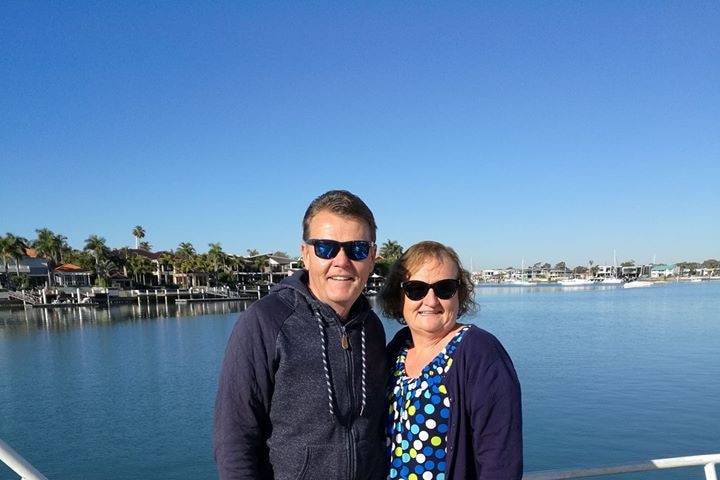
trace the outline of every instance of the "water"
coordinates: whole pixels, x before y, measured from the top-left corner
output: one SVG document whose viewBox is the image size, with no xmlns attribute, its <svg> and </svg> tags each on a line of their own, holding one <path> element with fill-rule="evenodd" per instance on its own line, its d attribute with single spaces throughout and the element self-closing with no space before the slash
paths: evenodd
<svg viewBox="0 0 720 480">
<path fill-rule="evenodd" d="M 720 357 L 718 353 L 720 281 L 689 284 L 669 284 L 643 289 L 562 290 L 558 288 L 485 287 L 476 289 L 480 312 L 468 320 L 494 332 L 510 352 L 522 383 L 527 471 L 641 462 L 652 458 L 720 452 Z M 0 436 L 51 479 L 159 479 L 216 478 L 211 445 L 213 403 L 218 373 L 228 335 L 243 304 L 217 303 L 181 306 L 124 306 L 109 310 L 0 310 Z M 703 478 L 701 468 L 611 478 L 648 480 Z M 17 478 L 4 467 L 0 466 L 0 478 Z M 400 326 L 386 320 L 389 338 Z"/>
</svg>

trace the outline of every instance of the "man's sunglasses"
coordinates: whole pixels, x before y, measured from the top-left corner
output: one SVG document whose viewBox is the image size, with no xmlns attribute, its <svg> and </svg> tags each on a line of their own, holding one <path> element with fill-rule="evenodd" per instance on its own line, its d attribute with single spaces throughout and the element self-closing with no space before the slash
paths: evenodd
<svg viewBox="0 0 720 480">
<path fill-rule="evenodd" d="M 320 239 L 307 239 L 304 243 L 314 246 L 314 252 L 317 257 L 324 259 L 331 259 L 337 256 L 341 248 L 342 248 L 349 259 L 358 261 L 367 259 L 371 250 L 376 244 L 371 241 L 360 240 L 340 242 L 334 240 Z"/>
<path fill-rule="evenodd" d="M 459 280 L 455 279 L 444 279 L 431 284 L 422 281 L 414 280 L 403 281 L 400 285 L 408 299 L 415 301 L 421 300 L 427 295 L 428 291 L 432 288 L 436 297 L 445 300 L 452 298 L 457 292 L 460 284 Z"/>
</svg>

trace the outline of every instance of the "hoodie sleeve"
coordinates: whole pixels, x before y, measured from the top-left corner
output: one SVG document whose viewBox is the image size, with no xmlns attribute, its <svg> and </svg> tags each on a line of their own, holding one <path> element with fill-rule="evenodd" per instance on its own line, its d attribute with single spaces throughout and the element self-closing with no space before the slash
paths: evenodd
<svg viewBox="0 0 720 480">
<path fill-rule="evenodd" d="M 214 452 L 220 479 L 257 479 L 272 478 L 266 443 L 270 432 L 269 411 L 273 390 L 275 343 L 278 331 L 277 320 L 269 318 L 258 303 L 242 314 L 236 323 L 229 339 L 221 371 L 215 406 L 214 429 Z"/>
</svg>

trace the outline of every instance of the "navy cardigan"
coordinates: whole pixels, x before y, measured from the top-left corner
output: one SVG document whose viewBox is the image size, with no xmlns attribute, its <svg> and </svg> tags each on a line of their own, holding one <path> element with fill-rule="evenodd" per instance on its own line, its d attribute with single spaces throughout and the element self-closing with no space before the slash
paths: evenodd
<svg viewBox="0 0 720 480">
<path fill-rule="evenodd" d="M 451 402 L 450 425 L 447 438 L 447 464 L 446 479 L 511 480 L 520 480 L 523 472 L 522 420 L 520 385 L 511 359 L 497 338 L 488 332 L 471 325 L 453 356 L 453 365 L 443 376 Z M 412 341 L 409 329 L 405 328 L 398 332 L 388 347 L 392 365 L 400 349 Z"/>
</svg>

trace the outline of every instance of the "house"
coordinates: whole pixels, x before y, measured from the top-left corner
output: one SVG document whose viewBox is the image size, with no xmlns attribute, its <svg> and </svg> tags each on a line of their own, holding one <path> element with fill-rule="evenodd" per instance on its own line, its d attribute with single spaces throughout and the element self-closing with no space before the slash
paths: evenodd
<svg viewBox="0 0 720 480">
<path fill-rule="evenodd" d="M 92 271 L 84 269 L 74 264 L 67 263 L 59 266 L 53 269 L 53 281 L 55 285 L 62 287 L 88 287 L 92 286 L 91 275 L 92 277 Z"/>
<path fill-rule="evenodd" d="M 9 277 L 17 274 L 26 276 L 30 278 L 30 286 L 34 286 L 47 284 L 50 279 L 49 264 L 48 260 L 37 256 L 37 252 L 31 248 L 25 248 L 25 256 L 17 261 L 13 259 L 8 259 L 6 268 L 5 262 L 0 263 L 0 276 L 5 279 L 3 283 L 9 283 Z"/>
<path fill-rule="evenodd" d="M 597 270 L 596 277 L 601 278 L 610 278 L 615 276 L 615 272 L 619 268 L 611 265 L 598 265 Z"/>
<path fill-rule="evenodd" d="M 278 283 L 287 276 L 292 275 L 293 271 L 298 269 L 298 260 L 287 257 L 274 255 L 267 255 L 266 265 L 263 272 L 269 274 L 269 281 L 271 284 Z"/>
<path fill-rule="evenodd" d="M 641 265 L 637 266 L 633 265 L 619 267 L 620 274 L 619 276 L 627 280 L 631 280 L 636 279 L 642 277 L 649 277 L 653 266 L 650 264 L 645 265 Z"/>
<path fill-rule="evenodd" d="M 677 276 L 679 273 L 679 268 L 674 265 L 660 264 L 653 266 L 650 272 L 650 278 L 665 278 L 673 276 Z"/>
</svg>

